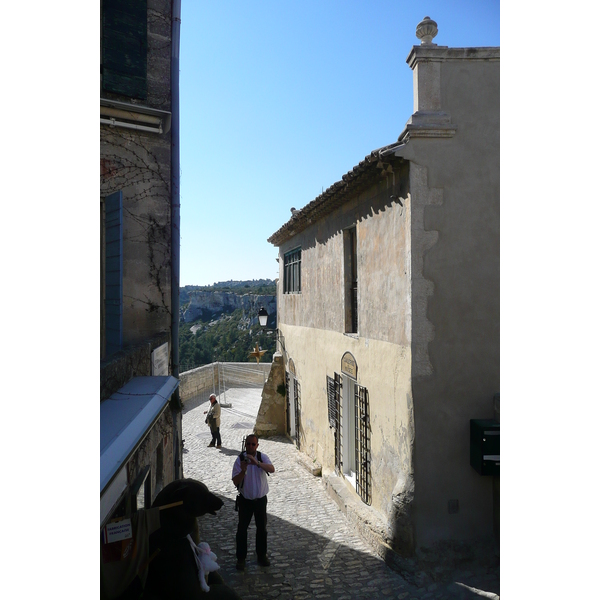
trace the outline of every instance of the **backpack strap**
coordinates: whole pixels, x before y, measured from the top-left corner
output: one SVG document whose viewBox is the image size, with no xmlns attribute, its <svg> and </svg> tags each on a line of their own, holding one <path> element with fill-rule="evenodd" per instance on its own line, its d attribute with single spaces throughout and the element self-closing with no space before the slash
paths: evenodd
<svg viewBox="0 0 600 600">
<path fill-rule="evenodd" d="M 242 479 L 242 480 L 237 489 L 238 489 L 238 492 L 240 492 L 242 488 L 244 483 L 244 479 Z M 244 454 L 244 452 L 243 452 L 239 454 L 239 458 L 241 462 L 242 461 Z"/>
<path fill-rule="evenodd" d="M 260 452 L 260 451 L 257 450 L 257 460 L 261 462 L 262 462 L 262 456 Z M 266 475 L 268 476 L 271 474 L 267 472 L 266 471 Z"/>
</svg>

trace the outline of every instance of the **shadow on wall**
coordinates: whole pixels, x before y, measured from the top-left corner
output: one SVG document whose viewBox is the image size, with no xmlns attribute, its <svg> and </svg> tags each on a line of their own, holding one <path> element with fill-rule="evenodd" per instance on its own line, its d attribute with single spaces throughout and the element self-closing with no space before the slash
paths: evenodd
<svg viewBox="0 0 600 600">
<path fill-rule="evenodd" d="M 408 187 L 409 169 L 408 163 L 403 163 L 395 174 L 396 181 L 394 185 L 387 186 L 385 179 L 375 179 L 364 186 L 366 190 L 370 186 L 375 187 L 379 183 L 383 189 L 375 193 L 369 198 L 361 199 L 360 206 L 355 208 L 347 223 L 340 224 L 340 219 L 331 219 L 328 214 L 323 220 L 313 219 L 317 226 L 317 231 L 313 239 L 306 239 L 302 245 L 303 249 L 314 247 L 318 244 L 324 244 L 330 239 L 341 233 L 350 222 L 359 222 L 385 211 L 399 200 L 405 208 L 409 191 Z M 352 193 L 347 196 L 348 200 L 341 203 L 342 206 L 347 204 L 351 206 L 356 204 L 357 193 Z M 338 209 L 334 209 L 334 215 Z"/>
</svg>

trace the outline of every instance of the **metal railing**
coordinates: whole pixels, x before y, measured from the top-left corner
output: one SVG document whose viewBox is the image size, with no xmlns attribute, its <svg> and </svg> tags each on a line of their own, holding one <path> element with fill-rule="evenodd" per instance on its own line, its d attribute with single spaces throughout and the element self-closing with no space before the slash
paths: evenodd
<svg viewBox="0 0 600 600">
<path fill-rule="evenodd" d="M 255 364 L 251 363 L 225 363 L 217 362 L 187 370 L 180 373 L 181 385 L 181 395 L 183 403 L 193 398 L 196 402 L 208 401 L 209 396 L 214 393 L 219 399 L 220 406 L 231 407 L 227 399 L 227 391 L 233 388 L 250 388 L 259 389 L 263 388 L 270 370 L 270 363 Z"/>
</svg>

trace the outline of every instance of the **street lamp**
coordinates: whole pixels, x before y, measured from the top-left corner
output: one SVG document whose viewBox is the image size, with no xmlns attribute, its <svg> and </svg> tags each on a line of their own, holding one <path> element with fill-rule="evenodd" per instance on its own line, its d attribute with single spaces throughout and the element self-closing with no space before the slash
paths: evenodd
<svg viewBox="0 0 600 600">
<path fill-rule="evenodd" d="M 266 327 L 268 318 L 268 314 L 264 307 L 261 307 L 258 313 L 258 317 L 259 321 L 261 327 L 264 328 Z"/>
<path fill-rule="evenodd" d="M 260 310 L 258 311 L 258 315 L 259 323 L 262 329 L 267 331 L 274 331 L 275 333 L 276 339 L 280 344 L 284 352 L 286 352 L 284 341 L 283 337 L 278 329 L 271 330 L 271 329 L 267 330 L 266 326 L 268 318 L 268 312 L 261 306 Z"/>
</svg>

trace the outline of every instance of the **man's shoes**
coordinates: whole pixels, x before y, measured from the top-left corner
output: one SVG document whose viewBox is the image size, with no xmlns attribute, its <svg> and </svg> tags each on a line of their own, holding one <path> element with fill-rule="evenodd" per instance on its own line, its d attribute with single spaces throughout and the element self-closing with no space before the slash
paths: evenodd
<svg viewBox="0 0 600 600">
<path fill-rule="evenodd" d="M 216 445 L 212 442 L 207 446 L 209 447 L 213 447 Z"/>
<path fill-rule="evenodd" d="M 236 563 L 236 569 L 240 571 L 243 571 L 245 568 L 245 559 L 238 559 Z"/>
<path fill-rule="evenodd" d="M 262 556 L 264 557 L 258 557 L 258 561 L 257 561 L 260 566 L 268 567 L 271 564 L 269 558 L 268 560 L 267 556 Z"/>
<path fill-rule="evenodd" d="M 222 446 L 221 444 L 217 444 L 216 447 L 217 448 L 219 449 L 223 447 Z"/>
</svg>

